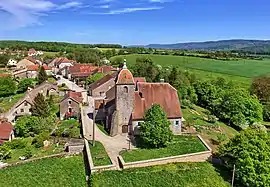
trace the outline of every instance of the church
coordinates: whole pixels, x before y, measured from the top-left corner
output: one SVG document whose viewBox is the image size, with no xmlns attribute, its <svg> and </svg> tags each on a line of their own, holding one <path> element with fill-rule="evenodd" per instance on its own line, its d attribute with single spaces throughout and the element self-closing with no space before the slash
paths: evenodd
<svg viewBox="0 0 270 187">
<path fill-rule="evenodd" d="M 118 134 L 128 133 L 131 135 L 138 135 L 139 131 L 140 123 L 143 122 L 143 118 L 146 111 L 154 104 L 159 104 L 167 114 L 167 118 L 171 123 L 171 130 L 176 134 L 181 133 L 182 115 L 177 90 L 172 86 L 170 84 L 163 81 L 156 83 L 150 83 L 146 82 L 145 78 L 139 77 L 133 77 L 132 73 L 128 69 L 125 62 L 123 68 L 117 72 L 106 76 L 99 80 L 98 83 L 88 86 L 91 88 L 90 93 L 93 93 L 96 88 L 102 93 L 103 98 L 95 99 L 95 121 L 103 123 L 105 127 L 109 132 L 112 137 Z"/>
</svg>

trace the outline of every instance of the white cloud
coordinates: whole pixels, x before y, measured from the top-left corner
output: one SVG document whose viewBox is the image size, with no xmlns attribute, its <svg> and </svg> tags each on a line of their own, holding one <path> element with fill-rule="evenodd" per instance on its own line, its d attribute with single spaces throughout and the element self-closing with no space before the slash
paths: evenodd
<svg viewBox="0 0 270 187">
<path fill-rule="evenodd" d="M 99 8 L 107 9 L 110 8 L 110 5 L 103 5 L 99 6 Z"/>
<path fill-rule="evenodd" d="M 0 0 L 0 18 L 6 18 L 5 24 L 4 22 L 0 23 L 0 28 L 3 29 L 14 29 L 31 25 L 35 24 L 39 25 L 43 25 L 42 24 L 39 20 L 40 17 L 45 15 L 49 12 L 55 10 L 60 10 L 78 7 L 82 5 L 82 3 L 75 1 L 71 1 L 61 5 L 53 3 L 51 0 Z"/>
<path fill-rule="evenodd" d="M 162 7 L 141 7 L 139 8 L 126 8 L 114 10 L 110 10 L 109 12 L 99 13 L 90 13 L 93 14 L 100 14 L 109 15 L 107 14 L 111 15 L 118 14 L 130 13 L 140 11 L 145 11 L 158 10 L 164 8 Z"/>
</svg>

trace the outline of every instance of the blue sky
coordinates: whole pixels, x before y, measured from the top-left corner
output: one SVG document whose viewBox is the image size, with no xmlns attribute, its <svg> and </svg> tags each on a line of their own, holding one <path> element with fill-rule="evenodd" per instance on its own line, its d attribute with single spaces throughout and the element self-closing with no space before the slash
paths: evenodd
<svg viewBox="0 0 270 187">
<path fill-rule="evenodd" d="M 170 43 L 196 41 L 200 41 L 243 38 L 244 39 L 270 39 L 270 27 L 269 23 L 270 17 L 270 2 L 267 0 L 166 0 L 0 0 L 0 39 L 12 39 L 36 41 L 64 41 L 78 43 L 118 43 L 123 45 L 138 44 L 161 43 Z"/>
</svg>

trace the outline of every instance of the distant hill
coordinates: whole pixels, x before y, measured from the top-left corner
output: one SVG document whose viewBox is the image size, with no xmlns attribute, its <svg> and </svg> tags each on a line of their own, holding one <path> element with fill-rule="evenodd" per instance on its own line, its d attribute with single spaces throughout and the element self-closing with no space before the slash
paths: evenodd
<svg viewBox="0 0 270 187">
<path fill-rule="evenodd" d="M 233 40 L 223 40 L 217 41 L 197 42 L 182 43 L 168 44 L 150 44 L 143 47 L 150 48 L 171 49 L 195 50 L 238 50 L 242 51 L 259 52 L 270 52 L 270 40 L 248 40 L 237 39 Z"/>
</svg>

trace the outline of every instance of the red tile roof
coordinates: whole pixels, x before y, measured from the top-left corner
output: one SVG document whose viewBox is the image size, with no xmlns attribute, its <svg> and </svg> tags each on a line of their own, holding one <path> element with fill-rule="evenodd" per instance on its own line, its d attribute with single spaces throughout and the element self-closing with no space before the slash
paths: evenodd
<svg viewBox="0 0 270 187">
<path fill-rule="evenodd" d="M 93 71 L 98 69 L 98 67 L 96 66 L 94 66 L 90 64 L 77 64 L 71 67 L 69 67 L 69 69 L 71 73 L 71 74 L 81 72 L 79 73 L 84 72 L 93 72 Z"/>
<path fill-rule="evenodd" d="M 75 64 L 75 61 L 71 60 L 67 59 L 69 58 L 63 57 L 58 57 L 56 58 L 51 62 L 54 66 L 58 66 L 62 63 L 68 63 Z"/>
<path fill-rule="evenodd" d="M 98 71 L 104 74 L 110 73 L 114 68 L 112 66 L 108 66 L 104 65 L 105 66 L 101 66 Z"/>
<path fill-rule="evenodd" d="M 30 56 L 24 58 L 28 60 L 31 62 L 36 63 L 36 59 Z"/>
<path fill-rule="evenodd" d="M 11 74 L 7 74 L 3 73 L 4 74 L 0 74 L 1 79 L 2 78 L 5 77 L 9 77 L 10 75 Z"/>
<path fill-rule="evenodd" d="M 134 84 L 134 79 L 132 73 L 127 69 L 123 69 L 119 72 L 116 82 L 116 84 Z"/>
<path fill-rule="evenodd" d="M 82 94 L 81 92 L 76 92 L 70 91 L 67 93 L 67 97 L 65 98 L 71 98 L 80 103 L 82 103 L 83 99 Z"/>
<path fill-rule="evenodd" d="M 4 140 L 8 140 L 10 136 L 11 132 L 12 134 L 13 128 L 13 127 L 11 123 L 7 122 L 1 122 L 0 125 L 0 139 Z"/>
<path fill-rule="evenodd" d="M 134 77 L 134 83 L 136 84 L 138 82 L 146 82 L 146 81 L 145 77 Z"/>
<path fill-rule="evenodd" d="M 27 69 L 29 71 L 38 71 L 40 66 L 38 65 L 30 65 L 32 66 L 28 66 Z M 52 69 L 47 66 L 47 65 L 43 65 L 44 69 L 46 70 L 50 70 Z"/>
<path fill-rule="evenodd" d="M 169 118 L 178 118 L 182 117 L 179 99 L 178 97 L 177 90 L 167 83 L 145 83 L 139 82 L 138 85 L 138 91 L 135 91 L 134 100 L 134 108 L 132 116 L 133 120 L 139 120 L 143 119 L 144 114 L 146 110 L 150 108 L 154 104 L 159 104 L 167 114 L 168 119 Z"/>
</svg>

